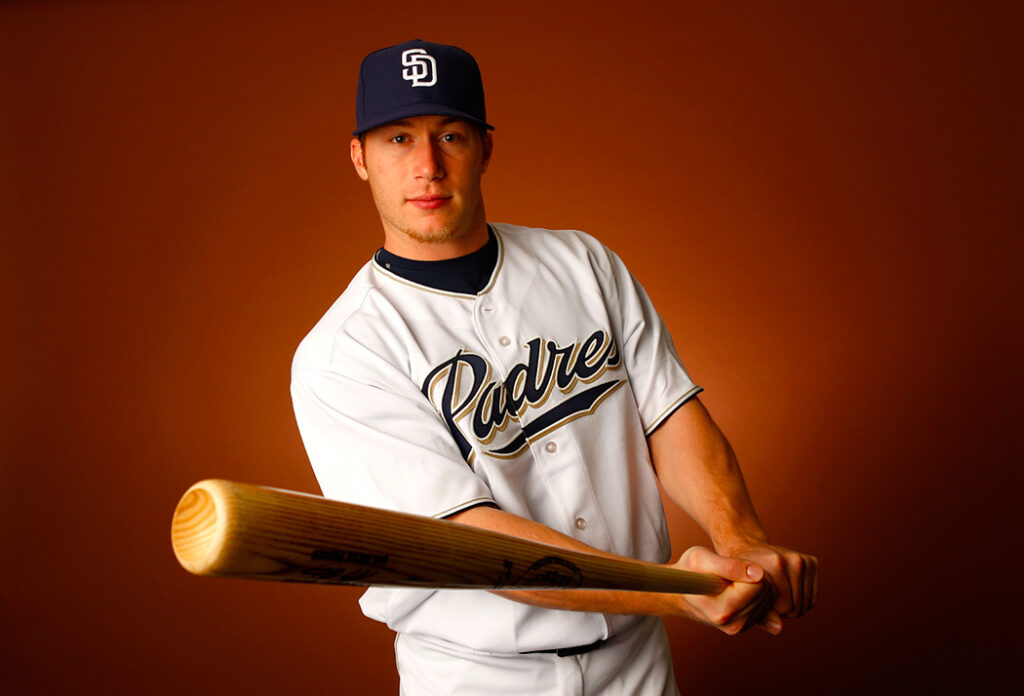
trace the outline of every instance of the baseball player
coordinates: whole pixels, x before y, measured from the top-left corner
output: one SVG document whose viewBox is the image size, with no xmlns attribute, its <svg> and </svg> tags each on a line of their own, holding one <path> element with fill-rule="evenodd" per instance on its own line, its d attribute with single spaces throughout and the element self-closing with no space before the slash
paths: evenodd
<svg viewBox="0 0 1024 696">
<path fill-rule="evenodd" d="M 372 588 L 360 600 L 363 612 L 397 631 L 396 652 L 402 694 L 568 694 L 605 695 L 678 693 L 661 615 L 687 616 L 733 634 L 755 625 L 778 634 L 783 618 L 800 616 L 813 605 L 817 589 L 815 558 L 771 545 L 751 506 L 734 454 L 697 397 L 701 389 L 689 377 L 658 314 L 642 288 L 615 254 L 588 234 L 487 222 L 480 186 L 494 147 L 478 65 L 460 48 L 416 40 L 374 52 L 361 63 L 351 157 L 357 174 L 368 183 L 384 229 L 384 243 L 299 346 L 293 361 L 292 392 L 297 422 L 314 471 L 325 497 L 447 519 L 571 548 L 667 565 L 670 559 L 669 537 L 657 483 L 707 531 L 715 549 L 690 548 L 673 565 L 717 574 L 731 582 L 717 597 L 610 591 L 468 591 Z"/>
</svg>

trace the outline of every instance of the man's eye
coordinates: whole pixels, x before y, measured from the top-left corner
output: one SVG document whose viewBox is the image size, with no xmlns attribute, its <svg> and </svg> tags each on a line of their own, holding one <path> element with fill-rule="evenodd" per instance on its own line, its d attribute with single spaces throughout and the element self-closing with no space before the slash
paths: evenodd
<svg viewBox="0 0 1024 696">
<path fill-rule="evenodd" d="M 458 142 L 461 138 L 460 134 L 454 133 L 445 133 L 441 138 L 442 142 L 451 143 Z"/>
<path fill-rule="evenodd" d="M 408 136 L 404 135 L 396 135 L 391 138 L 391 142 L 398 144 L 402 144 L 408 142 Z"/>
</svg>

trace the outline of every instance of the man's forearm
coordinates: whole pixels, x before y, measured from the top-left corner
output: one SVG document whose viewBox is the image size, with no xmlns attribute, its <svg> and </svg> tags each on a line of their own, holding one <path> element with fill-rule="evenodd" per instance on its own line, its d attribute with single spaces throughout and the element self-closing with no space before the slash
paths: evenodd
<svg viewBox="0 0 1024 696">
<path fill-rule="evenodd" d="M 502 590 L 495 593 L 513 600 L 545 608 L 606 613 L 629 614 L 690 616 L 689 605 L 681 599 L 681 595 L 645 592 L 602 590 Z M 597 549 L 539 523 L 491 507 L 479 506 L 455 514 L 446 519 L 457 522 L 575 550 L 613 558 L 618 556 Z"/>
<path fill-rule="evenodd" d="M 779 594 L 771 612 L 764 615 L 762 623 L 770 632 L 776 633 L 782 629 L 781 617 L 797 617 L 809 610 L 817 599 L 817 559 L 813 556 L 771 544 L 754 510 L 735 456 L 726 439 L 698 399 L 693 399 L 678 410 L 648 438 L 653 464 L 664 489 L 709 535 L 717 552 L 725 556 L 753 561 L 764 569 Z"/>
<path fill-rule="evenodd" d="M 726 439 L 698 399 L 693 399 L 677 411 L 648 438 L 652 459 L 661 484 L 670 498 L 686 511 L 706 532 L 719 553 L 731 556 L 750 546 L 767 543 L 768 537 L 755 512 L 735 456 Z"/>
</svg>

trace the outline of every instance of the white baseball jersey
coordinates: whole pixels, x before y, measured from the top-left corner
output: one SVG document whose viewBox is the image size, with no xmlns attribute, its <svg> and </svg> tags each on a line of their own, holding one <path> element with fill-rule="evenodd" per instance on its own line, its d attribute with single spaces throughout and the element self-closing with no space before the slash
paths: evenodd
<svg viewBox="0 0 1024 696">
<path fill-rule="evenodd" d="M 316 476 L 325 497 L 441 518 L 482 502 L 543 524 L 605 551 L 653 562 L 668 562 L 670 551 L 667 527 L 645 437 L 678 407 L 699 392 L 683 368 L 665 328 L 645 293 L 617 256 L 593 238 L 578 231 L 554 231 L 493 224 L 499 243 L 498 261 L 488 285 L 477 295 L 446 292 L 411 283 L 370 260 L 297 349 L 293 364 L 292 393 L 297 422 Z M 544 609 L 512 601 L 485 591 L 371 588 L 360 599 L 364 613 L 399 632 L 428 636 L 477 650 L 512 653 L 587 644 L 616 634 L 637 617 Z"/>
</svg>

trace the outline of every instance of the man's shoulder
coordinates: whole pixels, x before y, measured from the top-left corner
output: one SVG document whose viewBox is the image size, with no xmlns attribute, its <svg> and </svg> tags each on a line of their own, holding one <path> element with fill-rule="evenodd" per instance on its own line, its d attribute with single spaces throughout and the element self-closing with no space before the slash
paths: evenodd
<svg viewBox="0 0 1024 696">
<path fill-rule="evenodd" d="M 500 235 L 528 242 L 546 242 L 563 243 L 575 240 L 591 244 L 601 244 L 596 238 L 585 232 L 575 229 L 565 229 L 547 228 L 498 222 L 493 222 L 489 225 L 496 230 Z"/>
<path fill-rule="evenodd" d="M 592 235 L 577 229 L 560 229 L 544 228 L 504 223 L 491 223 L 492 227 L 496 230 L 504 243 L 511 246 L 528 251 L 533 250 L 544 250 L 552 248 L 583 253 L 588 252 L 607 253 L 607 248 L 602 242 Z"/>
<path fill-rule="evenodd" d="M 608 265 L 615 257 L 613 252 L 597 238 L 583 231 L 575 229 L 551 229 L 501 223 L 492 223 L 509 253 L 533 255 L 542 258 L 557 258 L 564 263 L 574 258 L 597 269 L 607 269 Z"/>
<path fill-rule="evenodd" d="M 375 288 L 375 280 L 371 262 L 366 263 L 356 274 L 342 293 L 331 305 L 301 341 L 294 355 L 292 366 L 293 373 L 302 369 L 324 367 L 330 362 L 333 351 L 339 336 L 353 319 L 359 315 Z"/>
</svg>

